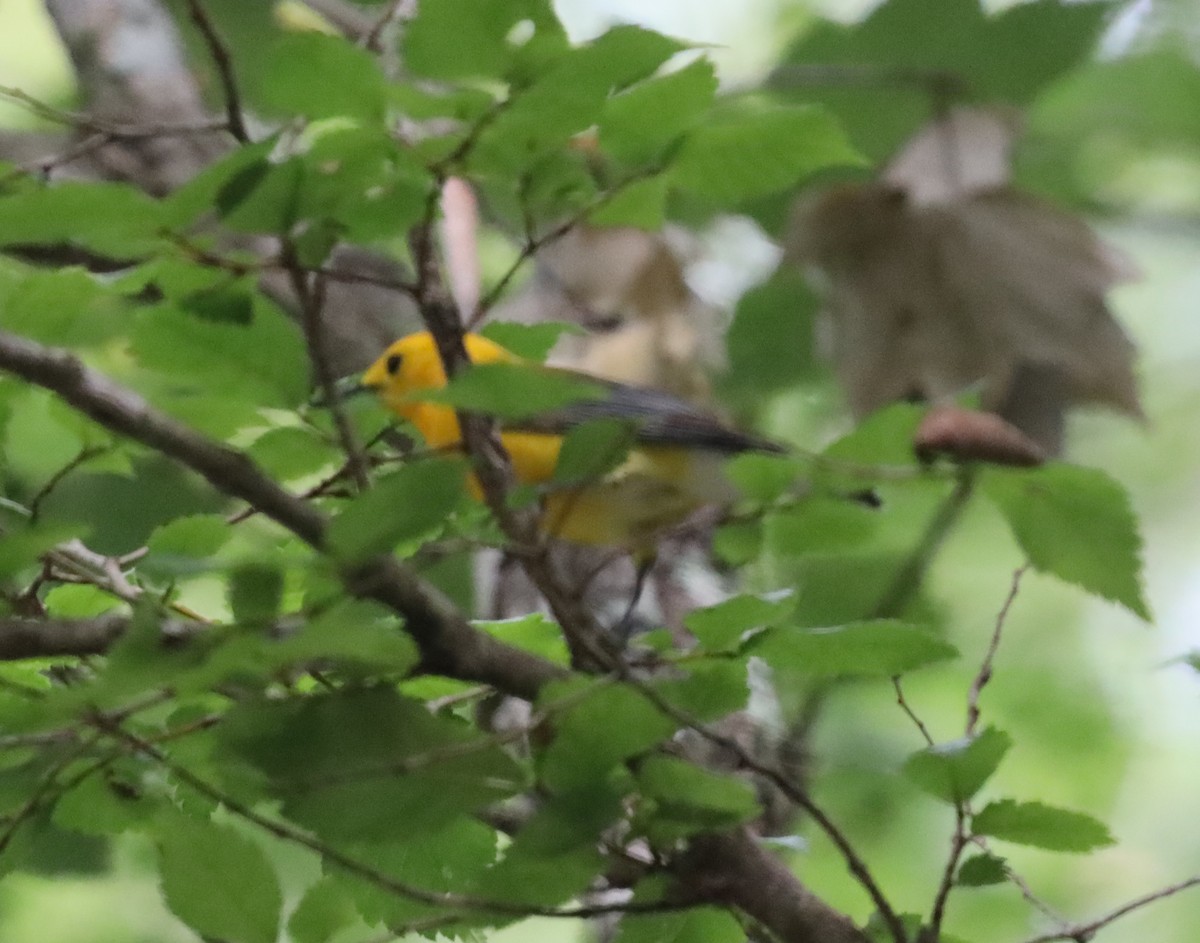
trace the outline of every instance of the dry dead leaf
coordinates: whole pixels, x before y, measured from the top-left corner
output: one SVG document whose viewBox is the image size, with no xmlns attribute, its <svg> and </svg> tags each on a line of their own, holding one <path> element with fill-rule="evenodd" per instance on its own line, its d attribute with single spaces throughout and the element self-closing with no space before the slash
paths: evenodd
<svg viewBox="0 0 1200 943">
<path fill-rule="evenodd" d="M 954 117 L 951 130 L 937 122 L 918 133 L 877 181 L 837 187 L 801 201 L 795 209 L 787 256 L 813 270 L 825 293 L 828 349 L 856 416 L 899 399 L 945 399 L 976 385 L 982 389 L 984 408 L 1000 412 L 1052 454 L 1060 451 L 1064 409 L 1071 405 L 1097 403 L 1139 418 L 1142 414 L 1132 368 L 1134 347 L 1107 307 L 1105 293 L 1131 270 L 1075 216 L 1006 184 L 998 169 L 1012 142 L 986 114 L 976 122 Z M 955 141 L 955 159 L 933 160 L 949 136 Z"/>
</svg>

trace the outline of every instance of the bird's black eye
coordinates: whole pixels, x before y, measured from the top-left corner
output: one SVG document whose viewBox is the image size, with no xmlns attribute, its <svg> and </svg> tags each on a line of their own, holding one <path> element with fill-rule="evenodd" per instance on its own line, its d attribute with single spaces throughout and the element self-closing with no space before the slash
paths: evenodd
<svg viewBox="0 0 1200 943">
<path fill-rule="evenodd" d="M 387 373 L 394 376 L 399 370 L 402 364 L 403 359 L 400 354 L 392 354 L 387 358 L 386 365 Z"/>
</svg>

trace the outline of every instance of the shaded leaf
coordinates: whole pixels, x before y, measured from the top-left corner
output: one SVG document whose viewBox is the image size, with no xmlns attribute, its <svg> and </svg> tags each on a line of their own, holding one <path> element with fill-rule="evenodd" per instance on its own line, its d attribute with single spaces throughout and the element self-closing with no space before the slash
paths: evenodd
<svg viewBox="0 0 1200 943">
<path fill-rule="evenodd" d="M 373 555 L 390 551 L 400 542 L 422 537 L 444 524 L 464 493 L 464 462 L 453 459 L 430 459 L 406 465 L 376 482 L 370 490 L 358 496 L 331 522 L 328 534 L 329 545 L 339 558 L 346 561 L 361 561 Z"/>
<path fill-rule="evenodd" d="M 284 577 L 279 568 L 271 564 L 250 562 L 237 566 L 230 575 L 227 589 L 230 608 L 236 621 L 245 625 L 264 625 L 273 621 L 279 613 L 284 589 Z"/>
<path fill-rule="evenodd" d="M 645 750 L 669 736 L 676 728 L 675 722 L 665 716 L 639 693 L 626 686 L 606 686 L 592 691 L 558 717 L 555 738 L 540 759 L 540 775 L 551 788 L 566 790 L 578 788 L 594 779 L 602 778 L 618 763 Z M 548 710 L 561 699 L 568 702 L 578 696 L 584 681 L 549 685 L 539 703 Z"/>
<path fill-rule="evenodd" d="M 758 816 L 761 811 L 756 791 L 748 782 L 731 775 L 712 772 L 673 757 L 657 755 L 645 758 L 637 767 L 635 776 L 642 794 L 656 800 L 655 818 L 686 827 L 685 832 L 728 828 Z"/>
<path fill-rule="evenodd" d="M 343 929 L 360 921 L 353 903 L 338 884 L 327 877 L 310 886 L 289 918 L 287 924 L 288 933 L 295 943 L 326 943 Z"/>
<path fill-rule="evenodd" d="M 724 205 L 735 205 L 746 200 L 792 187 L 809 174 L 826 167 L 861 163 L 861 159 L 847 142 L 835 120 L 819 107 L 796 106 L 734 111 L 715 115 L 689 135 L 682 144 L 672 165 L 671 176 L 675 185 Z"/>
<path fill-rule="evenodd" d="M 260 847 L 233 828 L 182 815 L 173 815 L 163 819 L 158 838 L 161 883 L 166 903 L 178 917 L 200 934 L 234 943 L 275 943 L 279 926 L 282 897 L 276 874 Z"/>
<path fill-rule="evenodd" d="M 998 884 L 1007 880 L 1005 859 L 989 853 L 982 853 L 974 856 L 963 862 L 958 871 L 955 880 L 958 885 L 970 887 L 980 887 Z"/>
</svg>

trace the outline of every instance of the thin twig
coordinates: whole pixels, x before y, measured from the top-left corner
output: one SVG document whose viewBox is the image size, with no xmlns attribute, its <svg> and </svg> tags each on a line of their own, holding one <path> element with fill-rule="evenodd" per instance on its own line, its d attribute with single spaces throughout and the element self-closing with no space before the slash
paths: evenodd
<svg viewBox="0 0 1200 943">
<path fill-rule="evenodd" d="M 970 737 L 975 731 L 980 717 L 979 700 L 983 690 L 992 677 L 994 660 L 998 650 L 1005 624 L 1012 606 L 1019 592 L 1022 579 L 1029 567 L 1027 562 L 1014 571 L 1008 594 L 997 615 L 991 638 L 978 672 L 972 683 L 968 695 L 965 734 Z"/>
<path fill-rule="evenodd" d="M 1134 899 L 1103 916 L 1089 922 L 1076 924 L 1054 932 L 1031 938 L 1024 943 L 1055 943 L 1055 941 L 1075 941 L 1075 943 L 1088 943 L 1093 939 L 1097 932 L 1125 916 L 1148 905 L 1175 895 L 1185 890 L 1200 886 L 1200 875 L 1197 875 Z"/>
<path fill-rule="evenodd" d="M 954 884 L 954 877 L 963 851 L 969 841 L 967 825 L 969 811 L 966 801 L 955 801 L 955 824 L 951 842 L 951 846 L 931 911 L 928 930 L 928 939 L 935 941 L 939 940 L 947 903 Z"/>
<path fill-rule="evenodd" d="M 192 20 L 200 31 L 215 66 L 222 89 L 226 115 L 226 129 L 240 143 L 245 144 L 251 141 L 245 122 L 238 85 L 235 78 L 232 61 L 228 49 L 205 10 L 201 0 L 186 0 Z"/>
<path fill-rule="evenodd" d="M 359 39 L 358 44 L 371 52 L 378 53 L 382 51 L 382 36 L 393 24 L 402 19 L 411 17 L 415 11 L 416 4 L 415 0 L 391 0 L 386 10 L 381 14 L 368 32 Z"/>
<path fill-rule="evenodd" d="M 1028 567 L 1025 563 L 1014 572 L 1009 591 L 997 615 L 989 644 L 979 669 L 969 688 L 965 736 L 970 737 L 975 733 L 980 715 L 978 704 L 980 694 L 992 676 L 994 660 L 1008 615 L 1020 589 L 1022 578 Z M 966 826 L 971 812 L 968 801 L 960 799 L 955 801 L 955 826 L 947 859 L 931 912 L 929 927 L 930 938 L 936 941 L 939 937 L 948 900 L 954 885 L 954 877 L 964 850 L 972 839 Z"/>
<path fill-rule="evenodd" d="M 892 676 L 892 681 L 897 703 L 917 728 L 928 746 L 932 746 L 936 743 L 927 726 L 907 701 L 902 684 L 902 679 L 900 675 Z"/>
<path fill-rule="evenodd" d="M 536 253 L 549 244 L 559 239 L 600 209 L 607 205 L 631 185 L 654 176 L 663 170 L 657 166 L 650 166 L 632 174 L 610 187 L 593 199 L 584 207 L 540 236 L 531 237 L 532 221 L 525 219 L 526 236 L 525 242 L 517 256 L 493 286 L 482 296 L 467 323 L 467 330 L 473 330 L 481 322 L 491 308 L 503 294 L 521 269 Z"/>
<path fill-rule="evenodd" d="M 90 460 L 111 450 L 110 446 L 86 446 L 73 458 L 65 465 L 54 473 L 31 499 L 28 506 L 30 522 L 36 522 L 40 512 L 42 504 L 59 484 L 71 473 Z"/>
<path fill-rule="evenodd" d="M 129 124 L 108 122 L 89 115 L 65 111 L 44 102 L 16 87 L 0 85 L 0 96 L 23 106 L 38 117 L 51 122 L 92 133 L 105 135 L 114 140 L 133 140 L 162 137 L 183 137 L 207 134 L 228 129 L 225 120 L 184 123 Z"/>
<path fill-rule="evenodd" d="M 301 309 L 303 330 L 316 384 L 331 414 L 340 445 L 346 457 L 350 477 L 359 491 L 366 491 L 370 485 L 366 455 L 345 410 L 337 380 L 332 368 L 324 315 L 327 283 L 321 274 L 309 275 L 298 265 L 296 248 L 290 239 L 284 239 L 283 260 Z"/>
</svg>

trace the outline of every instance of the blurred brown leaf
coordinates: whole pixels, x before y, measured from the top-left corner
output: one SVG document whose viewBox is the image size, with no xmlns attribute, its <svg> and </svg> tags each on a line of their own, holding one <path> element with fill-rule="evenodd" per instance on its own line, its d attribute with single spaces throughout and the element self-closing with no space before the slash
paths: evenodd
<svg viewBox="0 0 1200 943">
<path fill-rule="evenodd" d="M 496 317 L 528 323 L 553 320 L 579 324 L 589 332 L 586 336 L 565 337 L 553 354 L 556 362 L 622 382 L 659 388 L 687 398 L 703 399 L 709 394 L 708 372 L 723 361 L 719 313 L 696 296 L 686 284 L 683 260 L 664 234 L 623 227 L 606 228 L 577 226 L 538 252 L 536 273 L 524 290 L 498 308 Z"/>
<path fill-rule="evenodd" d="M 969 120 L 959 110 L 921 130 L 876 181 L 838 186 L 801 200 L 795 209 L 786 257 L 813 270 L 825 292 L 829 351 L 854 413 L 860 416 L 897 399 L 943 399 L 976 385 L 982 389 L 984 408 L 1001 413 L 1051 454 L 1060 452 L 1064 411 L 1070 404 L 1098 403 L 1136 417 L 1142 417 L 1132 366 L 1135 349 L 1106 306 L 1105 292 L 1132 270 L 1078 218 L 1007 184 L 1005 169 L 1012 142 L 1010 126 L 986 111 Z"/>
</svg>

